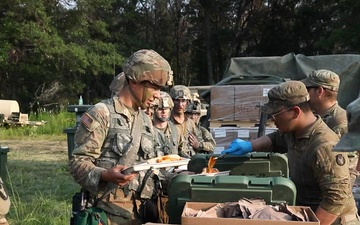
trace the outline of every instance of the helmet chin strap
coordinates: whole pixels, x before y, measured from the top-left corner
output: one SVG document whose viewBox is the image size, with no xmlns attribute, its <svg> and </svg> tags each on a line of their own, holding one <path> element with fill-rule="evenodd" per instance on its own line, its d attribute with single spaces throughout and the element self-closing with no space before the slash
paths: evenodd
<svg viewBox="0 0 360 225">
<path fill-rule="evenodd" d="M 145 87 L 145 89 L 143 91 L 142 101 L 138 98 L 131 87 L 129 85 L 129 88 L 130 92 L 133 97 L 137 102 L 141 108 L 141 109 L 145 109 L 146 107 L 144 103 L 143 102 L 143 101 L 146 97 L 147 87 Z"/>
</svg>

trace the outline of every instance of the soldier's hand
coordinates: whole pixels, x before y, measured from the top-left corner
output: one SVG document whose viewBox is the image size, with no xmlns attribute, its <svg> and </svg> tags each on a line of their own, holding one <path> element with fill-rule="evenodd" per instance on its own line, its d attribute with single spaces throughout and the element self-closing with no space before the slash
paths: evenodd
<svg viewBox="0 0 360 225">
<path fill-rule="evenodd" d="M 200 143 L 196 136 L 194 134 L 190 133 L 189 136 L 189 143 L 194 149 L 198 149 L 200 147 Z"/>
<path fill-rule="evenodd" d="M 234 140 L 233 140 L 229 148 L 221 152 L 221 154 L 239 155 L 240 156 L 248 153 L 253 151 L 252 143 L 249 141 L 245 141 L 241 139 L 236 139 Z"/>
<path fill-rule="evenodd" d="M 103 171 L 101 176 L 102 180 L 114 183 L 119 185 L 122 186 L 127 184 L 137 176 L 137 174 L 131 174 L 125 175 L 120 172 L 122 171 L 127 168 L 127 167 L 120 165 L 116 165 L 118 166 L 113 167 L 108 170 Z"/>
</svg>

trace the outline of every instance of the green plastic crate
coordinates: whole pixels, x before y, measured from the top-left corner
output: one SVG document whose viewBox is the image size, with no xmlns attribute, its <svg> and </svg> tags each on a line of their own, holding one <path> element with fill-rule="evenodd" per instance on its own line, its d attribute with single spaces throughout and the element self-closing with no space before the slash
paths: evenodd
<svg viewBox="0 0 360 225">
<path fill-rule="evenodd" d="M 234 175 L 228 176 L 215 176 L 193 175 L 176 175 L 170 182 L 168 189 L 168 195 L 169 199 L 167 207 L 169 218 L 171 224 L 181 224 L 181 213 L 186 202 L 229 202 L 237 201 L 242 198 L 261 198 L 265 200 L 267 204 L 276 204 L 284 202 L 288 203 L 290 205 L 294 205 L 296 196 L 296 187 L 292 181 L 283 177 L 268 177 L 238 176 Z"/>
<path fill-rule="evenodd" d="M 272 177 L 277 176 L 289 178 L 288 160 L 286 155 L 277 153 L 257 152 L 253 152 L 242 156 L 227 155 L 222 159 L 217 160 L 213 168 L 217 168 L 220 171 L 225 171 L 230 170 L 232 175 L 254 176 L 259 177 Z M 219 154 L 195 154 L 191 159 L 188 164 L 188 170 L 197 173 L 201 173 L 203 168 L 206 167 L 211 156 L 219 156 Z"/>
</svg>

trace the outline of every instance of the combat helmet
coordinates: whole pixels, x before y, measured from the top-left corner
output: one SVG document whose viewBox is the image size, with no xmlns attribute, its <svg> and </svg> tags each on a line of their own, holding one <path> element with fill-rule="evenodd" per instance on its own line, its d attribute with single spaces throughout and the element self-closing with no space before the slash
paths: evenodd
<svg viewBox="0 0 360 225">
<path fill-rule="evenodd" d="M 155 100 L 154 106 L 160 109 L 169 108 L 170 108 L 170 109 L 174 107 L 174 104 L 172 99 L 169 94 L 163 91 L 161 91 L 160 94 L 160 98 Z"/>
<path fill-rule="evenodd" d="M 160 55 L 153 50 L 143 49 L 134 53 L 128 58 L 123 67 L 123 71 L 128 79 L 138 83 L 144 81 L 148 81 L 151 83 L 161 87 L 168 85 L 172 85 L 172 71 L 170 66 L 167 60 L 166 60 Z"/>
<path fill-rule="evenodd" d="M 109 86 L 109 88 L 112 93 L 116 93 L 121 91 L 121 90 L 124 85 L 125 81 L 126 81 L 124 72 L 123 72 L 119 74 L 113 79 L 113 80 Z"/>
<path fill-rule="evenodd" d="M 183 99 L 190 100 L 191 98 L 191 94 L 190 89 L 183 85 L 176 85 L 170 89 L 170 95 L 172 99 Z"/>
<path fill-rule="evenodd" d="M 196 114 L 196 113 L 201 114 L 201 102 L 199 98 L 199 94 L 198 93 L 194 93 L 192 97 L 192 102 L 188 104 L 186 109 L 185 113 L 189 113 Z"/>
<path fill-rule="evenodd" d="M 189 103 L 187 106 L 185 113 L 190 113 L 194 114 L 196 113 L 201 114 L 201 103 L 197 101 L 192 101 L 194 102 Z"/>
</svg>

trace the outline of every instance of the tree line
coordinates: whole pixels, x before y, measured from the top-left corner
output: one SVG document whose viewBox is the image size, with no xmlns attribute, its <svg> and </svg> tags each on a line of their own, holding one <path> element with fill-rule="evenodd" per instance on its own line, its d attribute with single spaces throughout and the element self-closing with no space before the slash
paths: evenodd
<svg viewBox="0 0 360 225">
<path fill-rule="evenodd" d="M 175 84 L 194 85 L 211 85 L 221 80 L 232 57 L 261 56 L 281 56 L 292 52 L 297 54 L 312 55 L 358 53 L 360 49 L 360 27 L 358 22 L 360 2 L 348 0 L 191 0 L 1 0 L 0 8 L 0 99 L 13 99 L 18 101 L 23 112 L 29 112 L 36 107 L 52 107 L 59 108 L 76 103 L 81 94 L 84 98 L 84 103 L 91 104 L 110 96 L 109 85 L 114 76 L 121 72 L 121 67 L 125 59 L 138 49 L 147 48 L 154 49 L 167 59 L 172 66 Z"/>
</svg>

